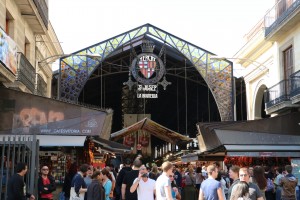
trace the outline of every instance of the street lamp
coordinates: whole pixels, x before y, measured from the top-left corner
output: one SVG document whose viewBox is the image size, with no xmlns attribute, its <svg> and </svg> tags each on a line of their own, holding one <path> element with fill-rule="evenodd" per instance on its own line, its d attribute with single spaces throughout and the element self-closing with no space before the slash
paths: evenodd
<svg viewBox="0 0 300 200">
<path fill-rule="evenodd" d="M 245 75 L 241 75 L 244 77 L 247 77 L 249 74 L 258 69 L 260 71 L 267 71 L 270 69 L 260 62 L 259 61 L 247 58 L 233 57 L 227 57 L 215 56 L 211 56 L 210 59 L 215 60 L 238 60 L 245 61 L 251 63 L 255 65 L 255 69 L 254 69 Z"/>
</svg>

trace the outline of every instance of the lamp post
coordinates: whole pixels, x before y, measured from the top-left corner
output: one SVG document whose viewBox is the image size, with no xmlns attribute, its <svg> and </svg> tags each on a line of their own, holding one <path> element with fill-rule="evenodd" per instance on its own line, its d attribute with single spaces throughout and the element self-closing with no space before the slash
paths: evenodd
<svg viewBox="0 0 300 200">
<path fill-rule="evenodd" d="M 267 67 L 263 64 L 260 62 L 259 61 L 247 58 L 233 57 L 225 57 L 215 56 L 211 56 L 210 59 L 215 60 L 227 60 L 225 59 L 232 60 L 239 60 L 248 62 L 255 65 L 255 69 L 253 69 L 253 71 L 259 69 L 260 71 L 264 71 L 264 70 L 268 71 L 268 67 Z M 242 76 L 244 77 L 248 76 L 248 75 L 252 72 L 250 72 L 245 75 Z"/>
</svg>

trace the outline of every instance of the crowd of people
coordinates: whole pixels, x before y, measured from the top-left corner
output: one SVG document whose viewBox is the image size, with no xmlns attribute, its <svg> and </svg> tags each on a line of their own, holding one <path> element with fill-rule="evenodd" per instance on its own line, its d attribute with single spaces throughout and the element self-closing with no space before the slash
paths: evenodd
<svg viewBox="0 0 300 200">
<path fill-rule="evenodd" d="M 66 175 L 60 199 L 69 200 L 172 200 L 267 200 L 296 200 L 296 187 L 298 184 L 298 180 L 292 173 L 292 165 L 287 165 L 284 169 L 276 167 L 276 174 L 268 167 L 257 166 L 253 167 L 247 167 L 231 166 L 226 174 L 217 164 L 199 166 L 189 165 L 185 169 L 179 168 L 168 161 L 163 163 L 160 167 L 154 165 L 151 169 L 145 166 L 138 157 L 133 162 L 127 158 L 117 171 L 113 166 L 108 166 L 102 169 L 97 169 L 87 164 L 83 164 L 78 168 L 75 163 L 71 165 Z M 12 176 L 9 180 L 7 188 L 9 200 L 23 200 L 27 198 L 34 200 L 35 196 L 26 192 L 26 187 L 23 178 L 27 171 L 27 166 L 24 162 L 16 165 L 16 174 Z M 56 189 L 55 181 L 49 172 L 48 166 L 42 166 L 40 176 L 38 179 L 38 199 L 45 200 L 54 200 L 53 193 Z"/>
</svg>

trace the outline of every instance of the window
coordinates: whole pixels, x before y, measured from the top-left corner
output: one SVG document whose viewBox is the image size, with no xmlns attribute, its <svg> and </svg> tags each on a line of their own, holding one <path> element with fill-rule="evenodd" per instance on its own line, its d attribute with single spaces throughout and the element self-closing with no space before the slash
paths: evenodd
<svg viewBox="0 0 300 200">
<path fill-rule="evenodd" d="M 30 59 L 30 43 L 28 39 L 26 38 L 28 37 L 25 37 L 24 52 L 24 54 L 29 61 Z"/>
<path fill-rule="evenodd" d="M 284 73 L 284 79 L 289 79 L 290 76 L 293 72 L 293 67 L 294 63 L 293 58 L 293 47 L 291 46 L 284 51 L 283 52 L 283 57 Z"/>
<path fill-rule="evenodd" d="M 7 35 L 8 35 L 12 38 L 14 38 L 14 19 L 8 10 L 6 10 L 6 24 L 5 29 L 6 29 L 5 31 Z"/>
<path fill-rule="evenodd" d="M 286 82 L 285 87 L 286 94 L 289 94 L 290 90 L 290 80 L 289 82 L 290 76 L 293 72 L 293 67 L 294 63 L 293 58 L 293 47 L 291 46 L 284 50 L 283 53 L 283 63 L 284 77 L 285 81 L 286 79 L 285 84 Z"/>
</svg>

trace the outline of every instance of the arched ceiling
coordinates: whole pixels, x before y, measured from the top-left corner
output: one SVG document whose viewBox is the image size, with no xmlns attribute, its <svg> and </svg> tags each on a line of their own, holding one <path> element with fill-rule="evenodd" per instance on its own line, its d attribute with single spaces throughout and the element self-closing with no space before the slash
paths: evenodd
<svg viewBox="0 0 300 200">
<path fill-rule="evenodd" d="M 190 64 L 186 66 L 193 66 L 203 78 L 210 89 L 216 101 L 222 121 L 226 121 L 233 120 L 233 67 L 231 62 L 227 60 L 214 60 L 210 57 L 215 55 L 214 54 L 169 33 L 150 24 L 146 24 L 136 28 L 76 52 L 60 59 L 59 80 L 59 88 L 58 95 L 61 100 L 70 101 L 77 101 L 79 95 L 86 82 L 97 68 L 108 58 L 114 55 L 121 53 L 141 44 L 141 41 L 145 38 L 154 42 L 156 46 L 164 46 L 167 48 L 168 56 L 170 56 L 174 59 L 181 59 L 183 55 Z M 188 79 L 195 80 L 194 76 L 187 76 Z M 86 56 L 90 54 L 97 54 L 97 57 Z M 219 47 L 223 49 L 227 47 Z"/>
</svg>

